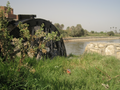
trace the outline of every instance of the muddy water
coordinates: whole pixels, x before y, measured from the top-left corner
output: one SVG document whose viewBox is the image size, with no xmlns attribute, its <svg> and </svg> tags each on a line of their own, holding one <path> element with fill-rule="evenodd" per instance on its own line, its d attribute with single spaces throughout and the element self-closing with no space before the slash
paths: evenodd
<svg viewBox="0 0 120 90">
<path fill-rule="evenodd" d="M 72 54 L 76 55 L 80 55 L 83 54 L 84 51 L 87 44 L 91 42 L 105 42 L 116 43 L 120 43 L 120 39 L 115 39 L 117 40 L 107 40 L 93 41 L 87 41 L 83 42 L 81 41 L 69 42 L 65 42 L 66 52 L 67 50 L 67 55 Z"/>
</svg>

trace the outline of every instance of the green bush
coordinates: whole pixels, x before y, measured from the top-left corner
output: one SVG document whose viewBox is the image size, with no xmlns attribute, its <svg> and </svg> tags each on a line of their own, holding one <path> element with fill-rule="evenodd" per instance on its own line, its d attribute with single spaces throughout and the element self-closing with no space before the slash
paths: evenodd
<svg viewBox="0 0 120 90">
<path fill-rule="evenodd" d="M 94 33 L 94 31 L 91 31 L 91 33 Z"/>
<path fill-rule="evenodd" d="M 103 34 L 105 32 L 101 31 L 100 33 Z"/>
<path fill-rule="evenodd" d="M 5 16 L 5 12 L 5 11 L 0 10 L 0 56 L 4 57 L 4 60 L 7 60 L 11 58 L 13 59 L 13 57 L 11 56 L 13 52 L 13 47 L 12 49 L 11 41 L 13 38 L 14 37 L 10 36 L 10 33 L 7 28 L 8 22 Z M 9 13 L 10 11 L 10 3 L 8 2 L 6 6 L 7 6 L 7 12 L 6 13 Z"/>
<path fill-rule="evenodd" d="M 108 32 L 107 31 L 108 36 L 114 36 L 114 32 L 112 31 Z"/>
<path fill-rule="evenodd" d="M 50 33 L 45 32 L 43 31 L 43 27 L 45 26 L 43 22 L 39 31 L 38 29 L 35 33 L 35 35 L 30 35 L 30 33 L 28 27 L 29 25 L 25 23 L 19 22 L 18 27 L 20 31 L 19 34 L 20 32 L 20 37 L 18 38 L 14 38 L 13 40 L 13 36 L 10 35 L 10 30 L 8 30 L 8 27 L 7 29 L 9 22 L 6 18 L 5 14 L 8 14 L 9 13 L 11 8 L 10 9 L 10 4 L 8 1 L 7 6 L 7 12 L 4 10 L 0 10 L 0 39 L 1 37 L 0 42 L 0 57 L 2 53 L 2 57 L 4 57 L 6 61 L 11 59 L 14 60 L 13 56 L 13 54 L 15 58 L 15 55 L 12 53 L 14 53 L 14 49 L 12 44 L 10 43 L 13 42 L 15 46 L 15 47 L 19 47 L 16 49 L 20 49 L 21 54 L 20 56 L 21 58 L 20 61 L 21 64 L 23 59 L 24 61 L 24 59 L 27 54 L 27 52 L 31 52 L 34 53 L 35 56 L 35 52 L 36 54 L 38 49 L 42 51 L 42 53 L 46 54 L 47 50 L 46 52 L 46 46 L 45 46 L 47 42 L 51 40 L 58 41 L 60 40 L 61 36 L 60 37 L 56 36 L 58 35 L 58 32 L 53 32 L 53 31 Z M 33 43 L 36 38 L 38 39 L 39 37 L 39 41 L 38 45 L 35 46 L 35 44 L 32 48 L 30 45 L 31 41 L 33 41 Z M 43 43 L 40 39 L 41 37 L 45 37 L 44 40 L 44 41 Z M 27 40 L 26 45 L 25 45 L 21 42 L 23 42 L 23 40 Z M 64 26 L 65 25 L 61 25 L 62 29 Z"/>
</svg>

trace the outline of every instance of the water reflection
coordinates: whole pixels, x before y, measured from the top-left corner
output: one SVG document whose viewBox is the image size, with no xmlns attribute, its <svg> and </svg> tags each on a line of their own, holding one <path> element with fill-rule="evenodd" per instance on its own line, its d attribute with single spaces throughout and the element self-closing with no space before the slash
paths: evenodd
<svg viewBox="0 0 120 90">
<path fill-rule="evenodd" d="M 118 40 L 107 40 L 93 41 L 89 41 L 83 42 L 79 41 L 71 42 L 65 42 L 66 52 L 67 50 L 67 55 L 71 54 L 78 55 L 84 54 L 83 53 L 87 44 L 91 42 L 105 42 L 116 43 L 120 43 L 120 39 L 116 39 Z"/>
</svg>

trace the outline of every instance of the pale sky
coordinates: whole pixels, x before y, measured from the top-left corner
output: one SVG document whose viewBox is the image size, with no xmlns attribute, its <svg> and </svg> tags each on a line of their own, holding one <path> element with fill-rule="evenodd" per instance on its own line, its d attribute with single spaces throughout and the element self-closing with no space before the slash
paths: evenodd
<svg viewBox="0 0 120 90">
<path fill-rule="evenodd" d="M 120 28 L 120 0 L 9 0 L 10 4 L 10 5 L 14 10 L 14 14 L 36 14 L 38 19 L 39 18 L 40 18 L 52 21 L 53 24 L 56 23 L 64 24 L 65 28 L 69 26 L 76 26 L 77 24 L 81 24 L 83 28 L 89 31 L 93 30 L 94 31 L 110 31 L 110 27 L 117 27 L 117 32 Z M 0 0 L 0 6 L 6 6 L 6 4 L 8 0 Z"/>
</svg>

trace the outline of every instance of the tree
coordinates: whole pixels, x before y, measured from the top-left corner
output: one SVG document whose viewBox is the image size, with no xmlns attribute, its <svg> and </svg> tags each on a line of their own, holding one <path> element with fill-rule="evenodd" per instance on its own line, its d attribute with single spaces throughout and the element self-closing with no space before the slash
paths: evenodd
<svg viewBox="0 0 120 90">
<path fill-rule="evenodd" d="M 94 33 L 94 31 L 91 31 L 91 33 Z"/>
<path fill-rule="evenodd" d="M 82 28 L 81 24 L 77 24 L 76 26 L 76 30 L 81 30 Z"/>
<path fill-rule="evenodd" d="M 84 31 L 83 30 L 81 24 L 77 24 L 75 28 L 75 32 L 76 30 L 75 35 L 76 36 L 82 36 Z"/>
<path fill-rule="evenodd" d="M 58 23 L 55 23 L 54 26 L 59 30 L 63 30 L 64 26 L 64 24 L 59 25 L 61 24 Z"/>
<path fill-rule="evenodd" d="M 88 31 L 86 30 L 84 30 L 84 36 L 88 35 Z"/>
<path fill-rule="evenodd" d="M 79 37 L 83 35 L 84 35 L 84 30 L 81 25 L 82 24 L 77 24 L 76 27 L 72 26 L 71 29 L 71 36 L 75 37 Z"/>
<path fill-rule="evenodd" d="M 55 23 L 54 26 L 58 29 L 60 29 L 60 24 L 59 23 Z"/>
<path fill-rule="evenodd" d="M 71 28 L 71 36 L 73 36 L 74 38 L 75 34 L 75 27 L 73 26 L 71 26 L 70 30 Z"/>
<path fill-rule="evenodd" d="M 62 29 L 63 31 L 64 26 L 62 23 L 60 26 L 61 31 Z"/>
<path fill-rule="evenodd" d="M 113 29 L 114 31 L 114 26 Z"/>
<path fill-rule="evenodd" d="M 66 30 L 70 30 L 70 29 L 69 25 L 66 29 Z"/>
</svg>

